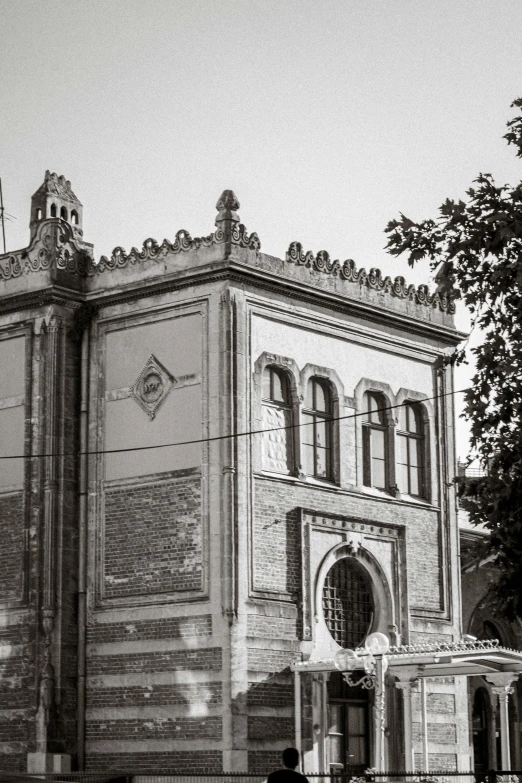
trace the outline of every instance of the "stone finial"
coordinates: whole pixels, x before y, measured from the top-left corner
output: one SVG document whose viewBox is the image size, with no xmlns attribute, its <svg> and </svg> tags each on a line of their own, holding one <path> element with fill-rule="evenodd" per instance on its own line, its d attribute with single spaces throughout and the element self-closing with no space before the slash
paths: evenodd
<svg viewBox="0 0 522 783">
<path fill-rule="evenodd" d="M 241 206 L 235 194 L 232 190 L 224 190 L 215 206 L 218 211 L 218 215 L 216 216 L 215 225 L 219 228 L 221 227 L 225 232 L 227 229 L 232 230 L 235 224 L 239 223 L 240 219 L 236 211 Z"/>
</svg>

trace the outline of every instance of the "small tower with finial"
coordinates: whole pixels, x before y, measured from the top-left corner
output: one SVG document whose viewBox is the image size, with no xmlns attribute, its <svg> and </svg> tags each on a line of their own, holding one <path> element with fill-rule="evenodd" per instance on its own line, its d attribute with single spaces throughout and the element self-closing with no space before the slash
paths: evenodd
<svg viewBox="0 0 522 783">
<path fill-rule="evenodd" d="M 62 175 L 58 175 L 47 170 L 45 174 L 44 182 L 32 196 L 30 224 L 31 241 L 34 237 L 39 223 L 43 220 L 51 218 L 60 218 L 68 223 L 72 228 L 75 235 L 81 240 L 83 233 L 83 207 L 71 188 L 71 183 Z"/>
</svg>

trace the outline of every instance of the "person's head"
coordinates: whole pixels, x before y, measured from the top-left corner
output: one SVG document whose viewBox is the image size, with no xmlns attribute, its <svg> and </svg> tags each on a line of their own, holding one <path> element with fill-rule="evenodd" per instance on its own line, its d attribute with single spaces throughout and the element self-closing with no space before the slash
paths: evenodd
<svg viewBox="0 0 522 783">
<path fill-rule="evenodd" d="M 297 766 L 299 762 L 299 754 L 298 750 L 292 747 L 288 747 L 283 752 L 283 763 L 285 767 L 294 770 Z"/>
</svg>

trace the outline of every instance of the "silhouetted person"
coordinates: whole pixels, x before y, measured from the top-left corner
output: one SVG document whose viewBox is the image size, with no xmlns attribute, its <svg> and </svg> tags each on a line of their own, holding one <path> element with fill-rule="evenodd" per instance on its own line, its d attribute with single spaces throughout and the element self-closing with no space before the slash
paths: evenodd
<svg viewBox="0 0 522 783">
<path fill-rule="evenodd" d="M 307 778 L 295 769 L 298 765 L 299 761 L 299 753 L 297 749 L 291 747 L 284 750 L 282 755 L 283 763 L 283 768 L 271 773 L 267 779 L 267 783 L 309 783 Z"/>
</svg>

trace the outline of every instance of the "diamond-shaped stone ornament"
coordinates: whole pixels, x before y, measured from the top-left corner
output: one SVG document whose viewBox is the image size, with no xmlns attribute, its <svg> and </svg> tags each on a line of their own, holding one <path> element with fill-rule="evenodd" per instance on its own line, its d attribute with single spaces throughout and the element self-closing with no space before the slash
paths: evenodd
<svg viewBox="0 0 522 783">
<path fill-rule="evenodd" d="M 131 394 L 139 405 L 147 414 L 151 420 L 154 418 L 159 407 L 164 402 L 176 380 L 159 361 L 154 355 L 151 355 L 147 361 L 142 371 L 131 388 Z"/>
</svg>

